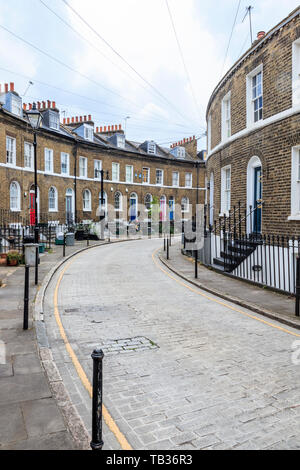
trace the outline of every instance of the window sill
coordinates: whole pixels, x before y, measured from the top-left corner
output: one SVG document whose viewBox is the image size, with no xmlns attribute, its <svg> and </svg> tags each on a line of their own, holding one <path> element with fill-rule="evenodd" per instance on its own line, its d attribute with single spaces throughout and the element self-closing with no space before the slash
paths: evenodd
<svg viewBox="0 0 300 470">
<path fill-rule="evenodd" d="M 48 209 L 48 212 L 55 213 L 59 212 L 58 211 L 58 209 Z"/>
<path fill-rule="evenodd" d="M 290 221 L 300 221 L 300 214 L 298 215 L 293 215 L 289 216 L 287 220 Z"/>
<path fill-rule="evenodd" d="M 10 208 L 10 211 L 13 212 L 21 212 L 21 209 L 17 208 L 19 209 L 14 209 Z"/>
</svg>

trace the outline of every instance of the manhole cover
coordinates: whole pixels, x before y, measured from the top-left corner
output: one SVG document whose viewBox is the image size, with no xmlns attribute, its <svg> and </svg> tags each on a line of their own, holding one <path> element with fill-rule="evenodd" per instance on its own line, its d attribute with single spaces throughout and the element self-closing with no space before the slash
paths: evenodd
<svg viewBox="0 0 300 470">
<path fill-rule="evenodd" d="M 160 347 L 149 339 L 145 337 L 137 336 L 139 337 L 135 337 L 122 339 L 106 340 L 99 344 L 99 346 L 103 351 L 105 355 L 109 355 L 130 353 L 134 353 L 147 350 L 152 350 L 157 349 Z"/>
</svg>

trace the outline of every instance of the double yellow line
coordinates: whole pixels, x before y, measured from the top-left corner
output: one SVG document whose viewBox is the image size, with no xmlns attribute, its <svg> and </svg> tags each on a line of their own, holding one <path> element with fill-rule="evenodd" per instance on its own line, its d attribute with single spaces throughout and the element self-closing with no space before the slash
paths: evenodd
<svg viewBox="0 0 300 470">
<path fill-rule="evenodd" d="M 54 295 L 54 314 L 60 333 L 65 345 L 67 351 L 70 357 L 80 379 L 83 385 L 92 398 L 92 386 L 77 357 L 72 347 L 69 342 L 68 338 L 62 323 L 58 307 L 58 293 L 61 282 L 64 275 L 66 271 L 70 266 L 80 255 L 79 254 L 66 264 L 60 274 L 55 288 Z M 122 450 L 132 450 L 132 448 L 128 442 L 124 435 L 120 430 L 105 406 L 103 404 L 102 412 L 104 420 L 108 427 L 115 436 L 121 446 Z"/>
</svg>

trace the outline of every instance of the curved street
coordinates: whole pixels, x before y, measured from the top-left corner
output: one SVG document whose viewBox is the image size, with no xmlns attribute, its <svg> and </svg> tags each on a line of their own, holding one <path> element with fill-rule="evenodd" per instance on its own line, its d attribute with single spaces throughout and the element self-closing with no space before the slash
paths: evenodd
<svg viewBox="0 0 300 470">
<path fill-rule="evenodd" d="M 92 377 L 92 360 L 90 356 L 94 348 L 101 347 L 105 353 L 104 366 L 104 403 L 113 419 L 133 449 L 279 449 L 300 447 L 300 401 L 299 366 L 292 363 L 293 344 L 300 332 L 287 327 L 291 334 L 243 314 L 255 315 L 250 311 L 208 295 L 178 278 L 159 262 L 156 251 L 162 247 L 163 240 L 138 240 L 93 248 L 72 259 L 61 279 L 58 290 L 58 311 L 69 342 L 90 381 Z M 46 293 L 44 310 L 47 331 L 54 358 L 73 402 L 89 430 L 91 430 L 91 401 L 80 380 L 63 342 L 54 316 L 53 299 L 61 270 L 54 276 Z M 104 429 L 104 449 L 118 449 L 121 445 L 105 424 Z M 271 321 L 274 326 L 281 324 Z"/>
</svg>

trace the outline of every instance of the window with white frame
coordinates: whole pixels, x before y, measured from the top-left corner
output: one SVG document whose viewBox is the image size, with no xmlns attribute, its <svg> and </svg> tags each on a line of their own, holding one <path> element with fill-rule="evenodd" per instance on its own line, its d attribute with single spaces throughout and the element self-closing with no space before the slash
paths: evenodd
<svg viewBox="0 0 300 470">
<path fill-rule="evenodd" d="M 58 205 L 57 196 L 57 191 L 55 187 L 50 187 L 48 194 L 48 207 L 50 212 L 58 211 L 57 210 Z"/>
<path fill-rule="evenodd" d="M 94 179 L 99 180 L 101 180 L 102 161 L 98 160 L 94 160 Z"/>
<path fill-rule="evenodd" d="M 86 140 L 93 141 L 94 135 L 94 130 L 92 126 L 84 125 L 84 137 Z"/>
<path fill-rule="evenodd" d="M 87 158 L 85 157 L 80 156 L 79 159 L 79 177 L 86 178 L 87 176 Z"/>
<path fill-rule="evenodd" d="M 122 196 L 120 192 L 118 190 L 115 194 L 114 199 L 114 206 L 116 211 L 121 211 L 122 209 Z"/>
<path fill-rule="evenodd" d="M 62 152 L 61 155 L 61 174 L 68 175 L 69 175 L 69 154 L 64 152 Z"/>
<path fill-rule="evenodd" d="M 147 153 L 150 154 L 155 154 L 156 152 L 156 144 L 153 142 L 148 142 L 147 145 Z"/>
<path fill-rule="evenodd" d="M 119 181 L 119 175 L 120 167 L 118 163 L 112 163 L 112 181 L 117 182 Z"/>
<path fill-rule="evenodd" d="M 148 168 L 144 167 L 143 169 L 142 167 L 142 183 L 147 184 L 151 183 L 150 182 L 150 168 Z"/>
<path fill-rule="evenodd" d="M 227 140 L 231 135 L 231 94 L 230 92 L 225 95 L 225 96 L 222 101 L 222 119 L 221 126 L 222 136 L 222 140 Z"/>
<path fill-rule="evenodd" d="M 211 117 L 211 115 L 209 115 L 207 123 L 207 149 L 209 153 L 211 150 L 211 120 L 212 122 Z"/>
<path fill-rule="evenodd" d="M 295 107 L 300 105 L 300 38 L 293 42 L 292 51 L 292 98 L 293 106 Z"/>
<path fill-rule="evenodd" d="M 20 195 L 20 186 L 18 182 L 14 181 L 10 184 L 10 210 L 13 211 L 20 211 L 21 209 L 20 204 L 21 200 Z"/>
<path fill-rule="evenodd" d="M 156 172 L 156 185 L 163 185 L 163 170 L 159 169 L 157 169 Z"/>
<path fill-rule="evenodd" d="M 8 136 L 6 136 L 6 162 L 7 164 L 15 166 L 16 164 L 16 139 Z"/>
<path fill-rule="evenodd" d="M 53 150 L 51 149 L 45 148 L 45 172 L 49 173 L 53 173 Z"/>
<path fill-rule="evenodd" d="M 125 147 L 125 135 L 118 134 L 117 137 L 117 147 L 120 148 L 124 149 Z"/>
<path fill-rule="evenodd" d="M 11 112 L 16 115 L 21 117 L 22 115 L 22 101 L 20 98 L 12 96 L 11 103 Z"/>
<path fill-rule="evenodd" d="M 263 66 L 262 64 L 259 66 L 249 74 L 247 76 L 247 124 L 248 126 L 257 122 L 263 119 Z"/>
<path fill-rule="evenodd" d="M 222 214 L 226 213 L 230 210 L 231 196 L 231 168 L 230 166 L 226 166 L 221 169 L 221 210 Z"/>
<path fill-rule="evenodd" d="M 91 194 L 90 190 L 86 189 L 83 192 L 83 211 L 91 211 Z"/>
<path fill-rule="evenodd" d="M 185 197 L 182 198 L 181 203 L 181 208 L 182 212 L 189 212 L 189 198 L 185 196 Z"/>
<path fill-rule="evenodd" d="M 131 165 L 126 165 L 125 170 L 125 175 L 126 183 L 132 183 L 133 181 L 133 166 Z"/>
<path fill-rule="evenodd" d="M 25 142 L 24 145 L 24 167 L 26 168 L 33 169 L 34 165 L 34 149 L 33 144 Z"/>
<path fill-rule="evenodd" d="M 192 186 L 192 173 L 186 173 L 185 176 L 185 187 L 191 188 Z"/>
<path fill-rule="evenodd" d="M 292 147 L 292 156 L 291 179 L 291 218 L 295 216 L 300 219 L 300 146 Z"/>
<path fill-rule="evenodd" d="M 177 187 L 179 186 L 179 172 L 172 172 L 172 186 Z"/>
<path fill-rule="evenodd" d="M 59 130 L 59 114 L 56 112 L 50 112 L 49 117 L 49 127 L 56 130 Z"/>
</svg>

